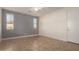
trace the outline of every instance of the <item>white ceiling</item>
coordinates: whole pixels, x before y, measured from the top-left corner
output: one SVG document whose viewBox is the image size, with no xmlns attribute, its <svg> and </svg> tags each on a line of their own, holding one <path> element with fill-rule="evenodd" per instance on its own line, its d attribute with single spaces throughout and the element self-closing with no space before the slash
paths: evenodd
<svg viewBox="0 0 79 59">
<path fill-rule="evenodd" d="M 32 8 L 34 7 L 2 7 L 5 9 L 14 11 L 26 14 L 36 16 L 41 16 L 49 13 L 55 10 L 60 9 L 62 8 L 59 7 L 45 7 L 41 10 L 36 12 L 37 11 L 32 11 Z"/>
</svg>

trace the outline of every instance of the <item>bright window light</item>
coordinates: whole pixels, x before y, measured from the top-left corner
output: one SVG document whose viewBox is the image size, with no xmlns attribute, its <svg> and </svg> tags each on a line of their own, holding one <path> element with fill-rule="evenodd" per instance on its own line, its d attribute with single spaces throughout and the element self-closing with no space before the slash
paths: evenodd
<svg viewBox="0 0 79 59">
<path fill-rule="evenodd" d="M 9 30 L 13 30 L 14 28 L 14 15 L 12 14 L 7 13 L 6 16 L 6 29 Z"/>
<path fill-rule="evenodd" d="M 37 27 L 37 18 L 33 18 L 33 26 L 35 30 Z"/>
</svg>

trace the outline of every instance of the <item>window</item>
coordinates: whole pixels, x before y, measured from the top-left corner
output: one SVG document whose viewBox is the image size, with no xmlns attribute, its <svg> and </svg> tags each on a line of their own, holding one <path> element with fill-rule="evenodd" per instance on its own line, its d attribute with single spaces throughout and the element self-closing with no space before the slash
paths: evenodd
<svg viewBox="0 0 79 59">
<path fill-rule="evenodd" d="M 6 29 L 9 30 L 13 30 L 14 28 L 14 15 L 12 14 L 7 13 L 6 16 Z"/>
<path fill-rule="evenodd" d="M 33 18 L 33 26 L 35 30 L 37 27 L 37 18 Z"/>
</svg>

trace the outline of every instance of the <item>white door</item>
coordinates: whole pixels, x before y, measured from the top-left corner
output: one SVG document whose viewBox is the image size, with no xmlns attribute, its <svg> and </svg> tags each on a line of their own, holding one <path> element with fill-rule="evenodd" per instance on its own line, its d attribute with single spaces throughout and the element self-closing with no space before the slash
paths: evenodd
<svg viewBox="0 0 79 59">
<path fill-rule="evenodd" d="M 68 22 L 68 41 L 72 42 L 79 43 L 79 8 L 69 8 L 68 11 L 68 20 L 67 18 Z"/>
</svg>

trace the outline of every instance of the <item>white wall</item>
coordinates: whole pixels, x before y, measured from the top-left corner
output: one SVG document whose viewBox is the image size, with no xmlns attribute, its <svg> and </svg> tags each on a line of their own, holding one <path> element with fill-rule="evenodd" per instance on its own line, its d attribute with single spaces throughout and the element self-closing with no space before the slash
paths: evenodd
<svg viewBox="0 0 79 59">
<path fill-rule="evenodd" d="M 66 41 L 66 8 L 61 8 L 63 9 L 60 9 L 56 10 L 51 12 L 53 13 L 50 13 L 41 17 L 40 16 L 39 23 L 39 34 L 53 38 L 59 39 L 65 41 Z"/>
<path fill-rule="evenodd" d="M 67 16 L 68 24 L 68 29 L 69 27 L 68 32 L 68 41 L 72 42 L 79 43 L 79 7 L 74 7 L 76 8 L 68 8 L 68 18 Z"/>
</svg>

